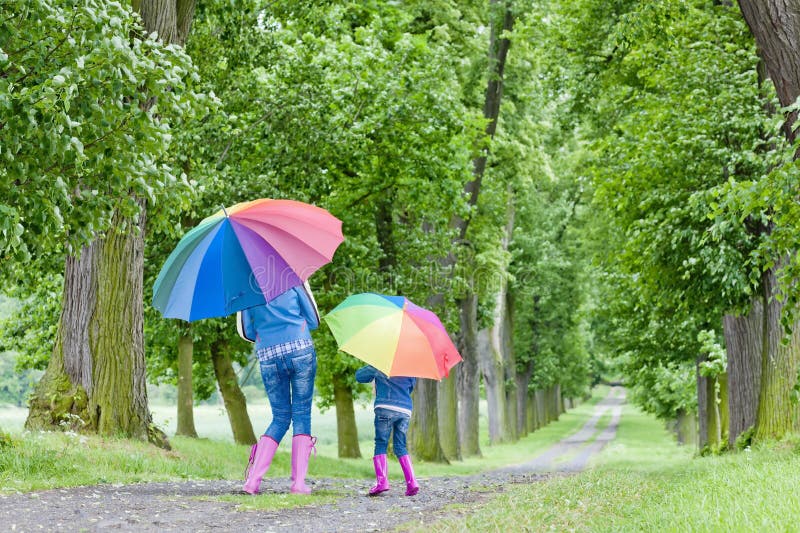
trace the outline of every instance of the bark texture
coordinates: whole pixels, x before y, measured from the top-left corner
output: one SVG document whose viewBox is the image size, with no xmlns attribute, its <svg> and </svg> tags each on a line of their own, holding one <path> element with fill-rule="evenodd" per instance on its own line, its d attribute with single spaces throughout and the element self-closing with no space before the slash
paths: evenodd
<svg viewBox="0 0 800 533">
<path fill-rule="evenodd" d="M 178 375 L 177 398 L 177 422 L 176 435 L 178 435 L 196 438 L 198 435 L 195 427 L 193 413 L 193 383 L 192 376 L 193 354 L 193 341 L 188 324 L 186 330 L 180 335 L 178 343 Z"/>
<path fill-rule="evenodd" d="M 83 248 L 79 257 L 68 257 L 65 262 L 65 282 L 57 338 L 48 368 L 34 392 L 26 425 L 30 429 L 50 429 L 66 427 L 107 435 L 118 435 L 148 440 L 167 447 L 164 435 L 152 427 L 147 402 L 143 337 L 142 271 L 143 241 L 140 232 L 129 230 L 124 232 L 110 231 L 107 236 Z M 122 220 L 115 219 L 115 227 L 125 226 Z"/>
<path fill-rule="evenodd" d="M 358 433 L 355 418 L 352 389 L 346 380 L 336 373 L 332 378 L 334 393 L 334 399 L 336 412 L 337 426 L 338 456 L 341 458 L 360 458 L 362 457 L 358 440 Z"/>
<path fill-rule="evenodd" d="M 414 457 L 424 461 L 449 463 L 443 452 L 438 435 L 438 385 L 436 381 L 428 379 L 418 379 L 413 395 L 414 408 L 409 430 L 408 439 L 410 450 Z M 433 428 L 435 435 L 431 439 L 430 428 Z"/>
<path fill-rule="evenodd" d="M 774 85 L 781 105 L 785 107 L 794 103 L 800 93 L 800 3 L 796 0 L 739 0 L 740 9 L 754 37 L 759 53 L 765 64 L 768 74 Z M 797 117 L 797 112 L 788 114 L 784 130 L 787 137 L 793 141 L 796 135 L 791 129 Z"/>
<path fill-rule="evenodd" d="M 535 412 L 530 403 L 534 401 L 534 397 L 529 390 L 529 384 L 533 369 L 532 363 L 528 363 L 523 371 L 518 371 L 515 377 L 516 385 L 515 390 L 516 400 L 516 433 L 520 439 L 535 430 L 535 421 L 531 415 Z"/>
<path fill-rule="evenodd" d="M 733 445 L 738 437 L 755 425 L 761 377 L 761 356 L 763 349 L 763 298 L 754 298 L 749 314 L 744 316 L 726 315 L 723 319 L 723 328 L 727 352 L 729 435 L 729 444 Z"/>
<path fill-rule="evenodd" d="M 440 442 L 444 453 L 448 460 L 462 460 L 458 435 L 458 422 L 457 418 L 458 412 L 456 386 L 461 365 L 456 365 L 451 371 L 450 375 L 439 382 L 438 391 L 438 422 Z"/>
<path fill-rule="evenodd" d="M 479 440 L 479 391 L 480 375 L 478 362 L 477 339 L 477 296 L 473 294 L 467 294 L 459 303 L 460 325 L 459 350 L 463 360 L 460 364 L 457 378 L 458 412 L 458 430 L 461 453 L 464 457 L 481 455 Z"/>
<path fill-rule="evenodd" d="M 800 429 L 800 406 L 791 400 L 792 389 L 796 383 L 800 361 L 800 336 L 798 324 L 794 324 L 788 344 L 783 343 L 784 331 L 780 321 L 783 310 L 783 305 L 778 297 L 776 271 L 778 264 L 765 273 L 764 280 L 765 294 L 769 296 L 764 313 L 764 352 L 761 362 L 761 384 L 760 388 L 754 438 L 760 440 L 781 438 L 786 434 Z"/>
</svg>

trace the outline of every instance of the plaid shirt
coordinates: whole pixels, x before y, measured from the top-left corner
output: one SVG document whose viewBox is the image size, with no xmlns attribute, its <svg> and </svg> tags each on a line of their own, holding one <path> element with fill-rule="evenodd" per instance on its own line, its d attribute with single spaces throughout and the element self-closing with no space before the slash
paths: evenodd
<svg viewBox="0 0 800 533">
<path fill-rule="evenodd" d="M 286 355 L 314 345 L 312 339 L 300 339 L 259 349 L 256 354 L 260 362 L 263 361 L 269 360 L 278 355 Z"/>
</svg>

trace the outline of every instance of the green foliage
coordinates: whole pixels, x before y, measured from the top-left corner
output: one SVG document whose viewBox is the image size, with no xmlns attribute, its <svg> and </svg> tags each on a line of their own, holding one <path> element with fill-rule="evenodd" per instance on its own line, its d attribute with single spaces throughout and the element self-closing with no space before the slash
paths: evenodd
<svg viewBox="0 0 800 533">
<path fill-rule="evenodd" d="M 264 11 L 259 2 L 246 2 L 234 11 L 223 1 L 200 5 L 186 48 L 200 72 L 202 90 L 218 97 L 221 106 L 180 138 L 195 182 L 195 200 L 170 216 L 182 229 L 165 234 L 163 239 L 148 242 L 148 288 L 180 234 L 220 206 L 260 197 L 291 198 L 311 202 L 326 208 L 343 220 L 346 239 L 333 262 L 310 280 L 323 314 L 353 292 L 372 291 L 403 294 L 423 305 L 446 275 L 439 265 L 453 236 L 447 226 L 455 213 L 463 213 L 462 184 L 471 178 L 472 142 L 481 135 L 483 122 L 462 103 L 463 64 L 451 47 L 467 46 L 470 29 L 453 3 L 435 17 L 442 22 L 434 27 L 419 16 L 430 8 L 422 5 L 387 6 L 381 13 L 353 4 L 328 3 L 299 14 L 279 1 Z M 149 364 L 155 375 L 174 380 L 174 356 L 179 328 L 148 314 Z M 332 339 L 324 328 L 314 336 L 321 356 L 318 380 L 321 406 L 330 405 L 333 373 L 348 376 L 361 364 L 352 357 L 337 353 Z M 198 374 L 208 376 L 211 368 L 202 360 L 203 345 L 215 342 L 222 335 L 235 335 L 232 323 L 220 321 L 215 328 L 192 325 Z M 457 324 L 452 292 L 446 291 L 447 303 L 440 315 L 451 327 Z M 382 230 L 376 219 L 385 216 L 389 230 Z"/>
<path fill-rule="evenodd" d="M 706 359 L 699 364 L 699 373 L 704 376 L 715 379 L 726 372 L 727 368 L 727 356 L 725 350 L 717 341 L 717 334 L 712 330 L 703 330 L 698 335 L 698 340 L 700 343 L 700 353 L 706 356 Z"/>
<path fill-rule="evenodd" d="M 189 58 L 177 48 L 163 45 L 149 37 L 141 37 L 141 28 L 129 9 L 116 2 L 55 0 L 2 0 L 0 9 L 5 15 L 0 23 L 0 158 L 4 162 L 0 168 L 0 253 L 5 260 L 25 262 L 33 254 L 51 251 L 63 241 L 72 252 L 110 227 L 113 211 L 132 217 L 138 213 L 137 196 L 153 202 L 161 195 L 172 194 L 181 179 L 159 160 L 170 147 L 174 123 L 193 111 L 192 104 L 198 98 L 184 81 L 194 75 Z"/>
<path fill-rule="evenodd" d="M 766 262 L 759 255 L 758 213 L 749 221 L 721 207 L 729 183 L 754 182 L 769 169 L 773 160 L 774 120 L 765 111 L 773 96 L 759 85 L 755 48 L 748 29 L 736 7 L 705 2 L 598 2 L 586 0 L 572 3 L 554 3 L 550 37 L 556 58 L 549 67 L 553 85 L 561 88 L 563 114 L 559 124 L 580 124 L 576 132 L 587 148 L 585 159 L 575 169 L 588 177 L 594 218 L 588 242 L 595 256 L 597 286 L 592 316 L 595 345 L 606 357 L 616 357 L 634 389 L 633 398 L 651 412 L 670 419 L 681 409 L 692 405 L 688 395 L 694 361 L 701 350 L 698 334 L 719 322 L 723 313 L 746 308 Z"/>
</svg>

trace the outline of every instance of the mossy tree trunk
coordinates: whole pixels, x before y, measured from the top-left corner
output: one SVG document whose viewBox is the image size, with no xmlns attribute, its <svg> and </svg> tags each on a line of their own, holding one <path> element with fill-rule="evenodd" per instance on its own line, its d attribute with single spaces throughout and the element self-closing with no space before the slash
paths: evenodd
<svg viewBox="0 0 800 533">
<path fill-rule="evenodd" d="M 763 349 L 763 295 L 753 299 L 751 307 L 747 315 L 739 316 L 728 314 L 723 318 L 723 330 L 726 344 L 728 382 L 727 386 L 729 430 L 728 435 L 730 445 L 734 445 L 738 437 L 755 425 L 761 378 L 761 361 Z"/>
<path fill-rule="evenodd" d="M 418 379 L 413 395 L 414 410 L 411 419 L 408 438 L 412 453 L 415 457 L 425 461 L 449 463 L 442 448 L 438 430 L 438 382 L 428 379 Z"/>
<path fill-rule="evenodd" d="M 720 426 L 720 433 L 722 438 L 728 438 L 730 430 L 729 403 L 728 378 L 727 374 L 724 373 L 716 377 L 718 392 L 718 410 Z"/>
<path fill-rule="evenodd" d="M 215 374 L 229 420 L 235 442 L 239 444 L 251 445 L 255 443 L 256 439 L 251 421 L 247 409 L 246 398 L 240 388 L 237 376 L 232 364 L 229 352 L 230 348 L 226 340 L 218 340 L 211 345 L 211 358 Z"/>
<path fill-rule="evenodd" d="M 764 349 L 761 361 L 761 378 L 754 434 L 755 440 L 778 438 L 798 428 L 798 405 L 791 403 L 790 392 L 796 381 L 798 366 L 800 362 L 800 339 L 798 335 L 798 324 L 792 324 L 792 333 L 787 344 L 781 344 L 783 330 L 779 320 L 783 305 L 776 298 L 776 271 L 784 258 L 774 258 L 776 265 L 765 272 L 764 287 L 767 300 L 764 311 Z M 740 10 L 754 37 L 759 55 L 763 62 L 781 105 L 786 108 L 794 104 L 800 96 L 800 48 L 797 44 L 800 33 L 800 3 L 796 0 L 739 0 Z M 787 139 L 793 146 L 797 138 L 796 122 L 798 115 L 797 110 L 785 114 L 784 132 Z M 790 249 L 788 253 L 796 253 L 797 249 Z"/>
<path fill-rule="evenodd" d="M 187 323 L 184 330 L 180 335 L 178 345 L 178 375 L 177 398 L 177 424 L 176 435 L 196 438 L 198 435 L 195 427 L 193 415 L 193 381 L 192 377 L 193 357 L 193 340 L 190 327 Z"/>
<path fill-rule="evenodd" d="M 359 444 L 357 427 L 355 419 L 353 396 L 353 391 L 347 380 L 335 373 L 332 377 L 337 424 L 338 457 L 343 458 L 358 458 L 362 457 Z"/>
<path fill-rule="evenodd" d="M 149 440 L 163 447 L 169 447 L 165 434 L 152 426 L 146 394 L 146 376 L 143 337 L 143 238 L 146 209 L 143 201 L 138 220 L 126 220 L 115 214 L 112 229 L 81 250 L 80 257 L 66 259 L 64 293 L 56 340 L 48 369 L 34 392 L 26 425 L 30 428 L 47 429 L 68 426 L 108 435 L 118 435 Z M 195 0 L 136 0 L 132 6 L 142 15 L 145 31 L 154 32 L 165 42 L 183 45 L 194 14 Z"/>
<path fill-rule="evenodd" d="M 714 446 L 719 442 L 717 434 L 718 430 L 718 425 L 716 413 L 716 406 L 714 400 L 714 391 L 713 378 L 709 378 L 700 374 L 699 370 L 701 362 L 705 361 L 705 356 L 698 358 L 696 366 L 697 388 L 698 416 L 698 447 L 701 449 L 707 446 Z"/>
<path fill-rule="evenodd" d="M 458 412 L 456 384 L 458 379 L 458 374 L 461 370 L 460 365 L 456 365 L 451 371 L 450 375 L 439 382 L 438 399 L 438 419 L 439 435 L 443 451 L 446 457 L 451 460 L 462 460 L 458 435 Z"/>
<path fill-rule="evenodd" d="M 62 302 L 62 310 L 51 360 L 32 397 L 26 427 L 30 429 L 55 429 L 63 427 L 109 435 L 146 439 L 168 448 L 166 436 L 152 428 L 146 393 L 146 376 L 143 339 L 143 305 L 142 301 L 143 269 L 143 242 L 141 233 L 133 222 L 115 219 L 114 227 L 128 227 L 125 231 L 110 230 L 105 238 L 97 240 L 82 249 L 79 257 L 67 257 L 65 264 L 65 277 Z"/>
<path fill-rule="evenodd" d="M 764 351 L 761 368 L 761 382 L 754 434 L 755 440 L 778 439 L 789 433 L 800 429 L 800 406 L 792 401 L 792 390 L 796 383 L 800 364 L 800 328 L 795 323 L 787 343 L 782 342 L 784 338 L 784 330 L 780 320 L 783 310 L 783 305 L 778 296 L 778 287 L 776 275 L 777 265 L 766 272 L 764 286 L 768 301 L 765 307 L 764 318 Z"/>
<path fill-rule="evenodd" d="M 477 296 L 469 293 L 459 301 L 460 325 L 459 350 L 463 360 L 458 366 L 457 386 L 459 429 L 458 433 L 461 453 L 463 457 L 476 456 L 481 456 L 479 440 L 479 386 L 480 374 L 478 361 Z"/>
</svg>

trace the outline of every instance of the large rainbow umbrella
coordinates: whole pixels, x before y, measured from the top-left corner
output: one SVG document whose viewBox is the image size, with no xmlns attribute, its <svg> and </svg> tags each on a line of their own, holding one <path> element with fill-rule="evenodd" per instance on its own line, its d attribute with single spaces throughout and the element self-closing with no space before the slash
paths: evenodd
<svg viewBox="0 0 800 533">
<path fill-rule="evenodd" d="M 294 286 L 300 285 L 315 271 L 332 260 L 333 254 L 343 240 L 342 222 L 325 210 L 302 202 L 287 200 L 259 199 L 225 208 L 202 221 L 182 238 L 163 266 L 154 286 L 153 306 L 169 318 L 180 318 L 188 321 L 228 315 L 240 310 L 265 303 Z"/>
<path fill-rule="evenodd" d="M 348 297 L 324 317 L 341 350 L 357 357 L 389 376 L 401 376 L 440 379 L 448 375 L 450 369 L 462 360 L 440 320 L 433 312 L 418 306 L 402 296 L 389 296 L 373 293 L 361 293 Z"/>
</svg>

